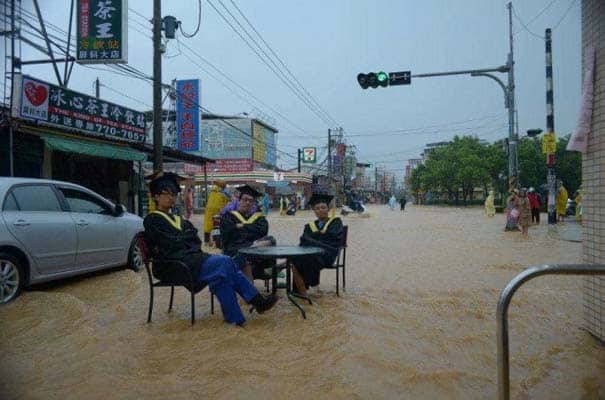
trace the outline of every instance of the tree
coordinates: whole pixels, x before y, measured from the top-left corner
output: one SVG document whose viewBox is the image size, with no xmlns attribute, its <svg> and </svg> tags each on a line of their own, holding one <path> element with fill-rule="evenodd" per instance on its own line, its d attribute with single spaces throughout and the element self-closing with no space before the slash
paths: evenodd
<svg viewBox="0 0 605 400">
<path fill-rule="evenodd" d="M 538 188 L 546 183 L 547 170 L 546 163 L 546 156 L 542 152 L 542 147 L 540 138 L 524 138 L 520 141 L 518 150 L 519 160 L 519 185 L 525 187 L 533 187 Z"/>
<path fill-rule="evenodd" d="M 570 134 L 569 135 L 559 138 L 557 145 L 557 150 L 555 154 L 555 170 L 557 178 L 561 180 L 571 196 L 582 185 L 582 158 L 581 153 L 573 151 L 567 151 L 566 148 L 570 138 Z"/>
</svg>

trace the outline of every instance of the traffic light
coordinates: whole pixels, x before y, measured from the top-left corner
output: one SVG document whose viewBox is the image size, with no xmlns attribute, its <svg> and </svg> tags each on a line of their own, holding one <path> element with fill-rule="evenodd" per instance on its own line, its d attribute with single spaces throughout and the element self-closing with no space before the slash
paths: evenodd
<svg viewBox="0 0 605 400">
<path fill-rule="evenodd" d="M 525 132 L 527 132 L 527 136 L 532 137 L 534 137 L 542 133 L 542 129 L 530 129 Z"/>
<path fill-rule="evenodd" d="M 376 73 L 372 72 L 366 74 L 362 73 L 358 74 L 357 80 L 362 89 L 367 89 L 368 87 L 377 88 L 378 86 L 385 87 L 389 86 L 389 78 L 388 74 L 382 71 Z"/>
</svg>

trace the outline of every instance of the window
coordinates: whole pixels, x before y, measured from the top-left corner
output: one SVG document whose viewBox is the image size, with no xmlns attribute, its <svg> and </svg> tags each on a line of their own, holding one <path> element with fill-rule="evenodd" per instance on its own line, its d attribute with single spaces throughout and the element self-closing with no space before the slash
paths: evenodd
<svg viewBox="0 0 605 400">
<path fill-rule="evenodd" d="M 25 185 L 12 188 L 12 193 L 20 211 L 62 211 L 60 204 L 53 189 L 47 185 Z"/>
<path fill-rule="evenodd" d="M 58 188 L 63 194 L 68 204 L 71 211 L 77 213 L 107 214 L 111 214 L 111 211 L 108 205 L 104 203 L 100 200 L 84 192 L 78 190 L 66 188 Z"/>
<path fill-rule="evenodd" d="M 9 193 L 6 198 L 4 202 L 4 203 L 3 211 L 18 211 L 18 207 L 16 202 L 12 194 L 13 193 Z"/>
</svg>

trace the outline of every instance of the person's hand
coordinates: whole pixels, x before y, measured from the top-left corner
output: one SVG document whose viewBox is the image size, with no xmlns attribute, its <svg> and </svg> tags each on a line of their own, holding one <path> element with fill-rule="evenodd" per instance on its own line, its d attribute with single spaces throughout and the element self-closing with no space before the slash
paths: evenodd
<svg viewBox="0 0 605 400">
<path fill-rule="evenodd" d="M 244 225 L 243 223 L 237 223 L 236 226 L 236 228 L 241 229 L 245 226 Z"/>
</svg>

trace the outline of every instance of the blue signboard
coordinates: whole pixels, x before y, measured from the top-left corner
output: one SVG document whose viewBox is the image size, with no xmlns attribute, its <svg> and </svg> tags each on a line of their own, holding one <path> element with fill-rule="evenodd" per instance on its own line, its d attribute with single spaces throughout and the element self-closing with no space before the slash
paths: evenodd
<svg viewBox="0 0 605 400">
<path fill-rule="evenodd" d="M 176 119 L 177 141 L 177 149 L 182 151 L 189 152 L 193 151 L 200 152 L 200 109 L 201 105 L 200 98 L 200 86 L 198 78 L 189 80 L 177 80 L 176 85 Z"/>
</svg>

